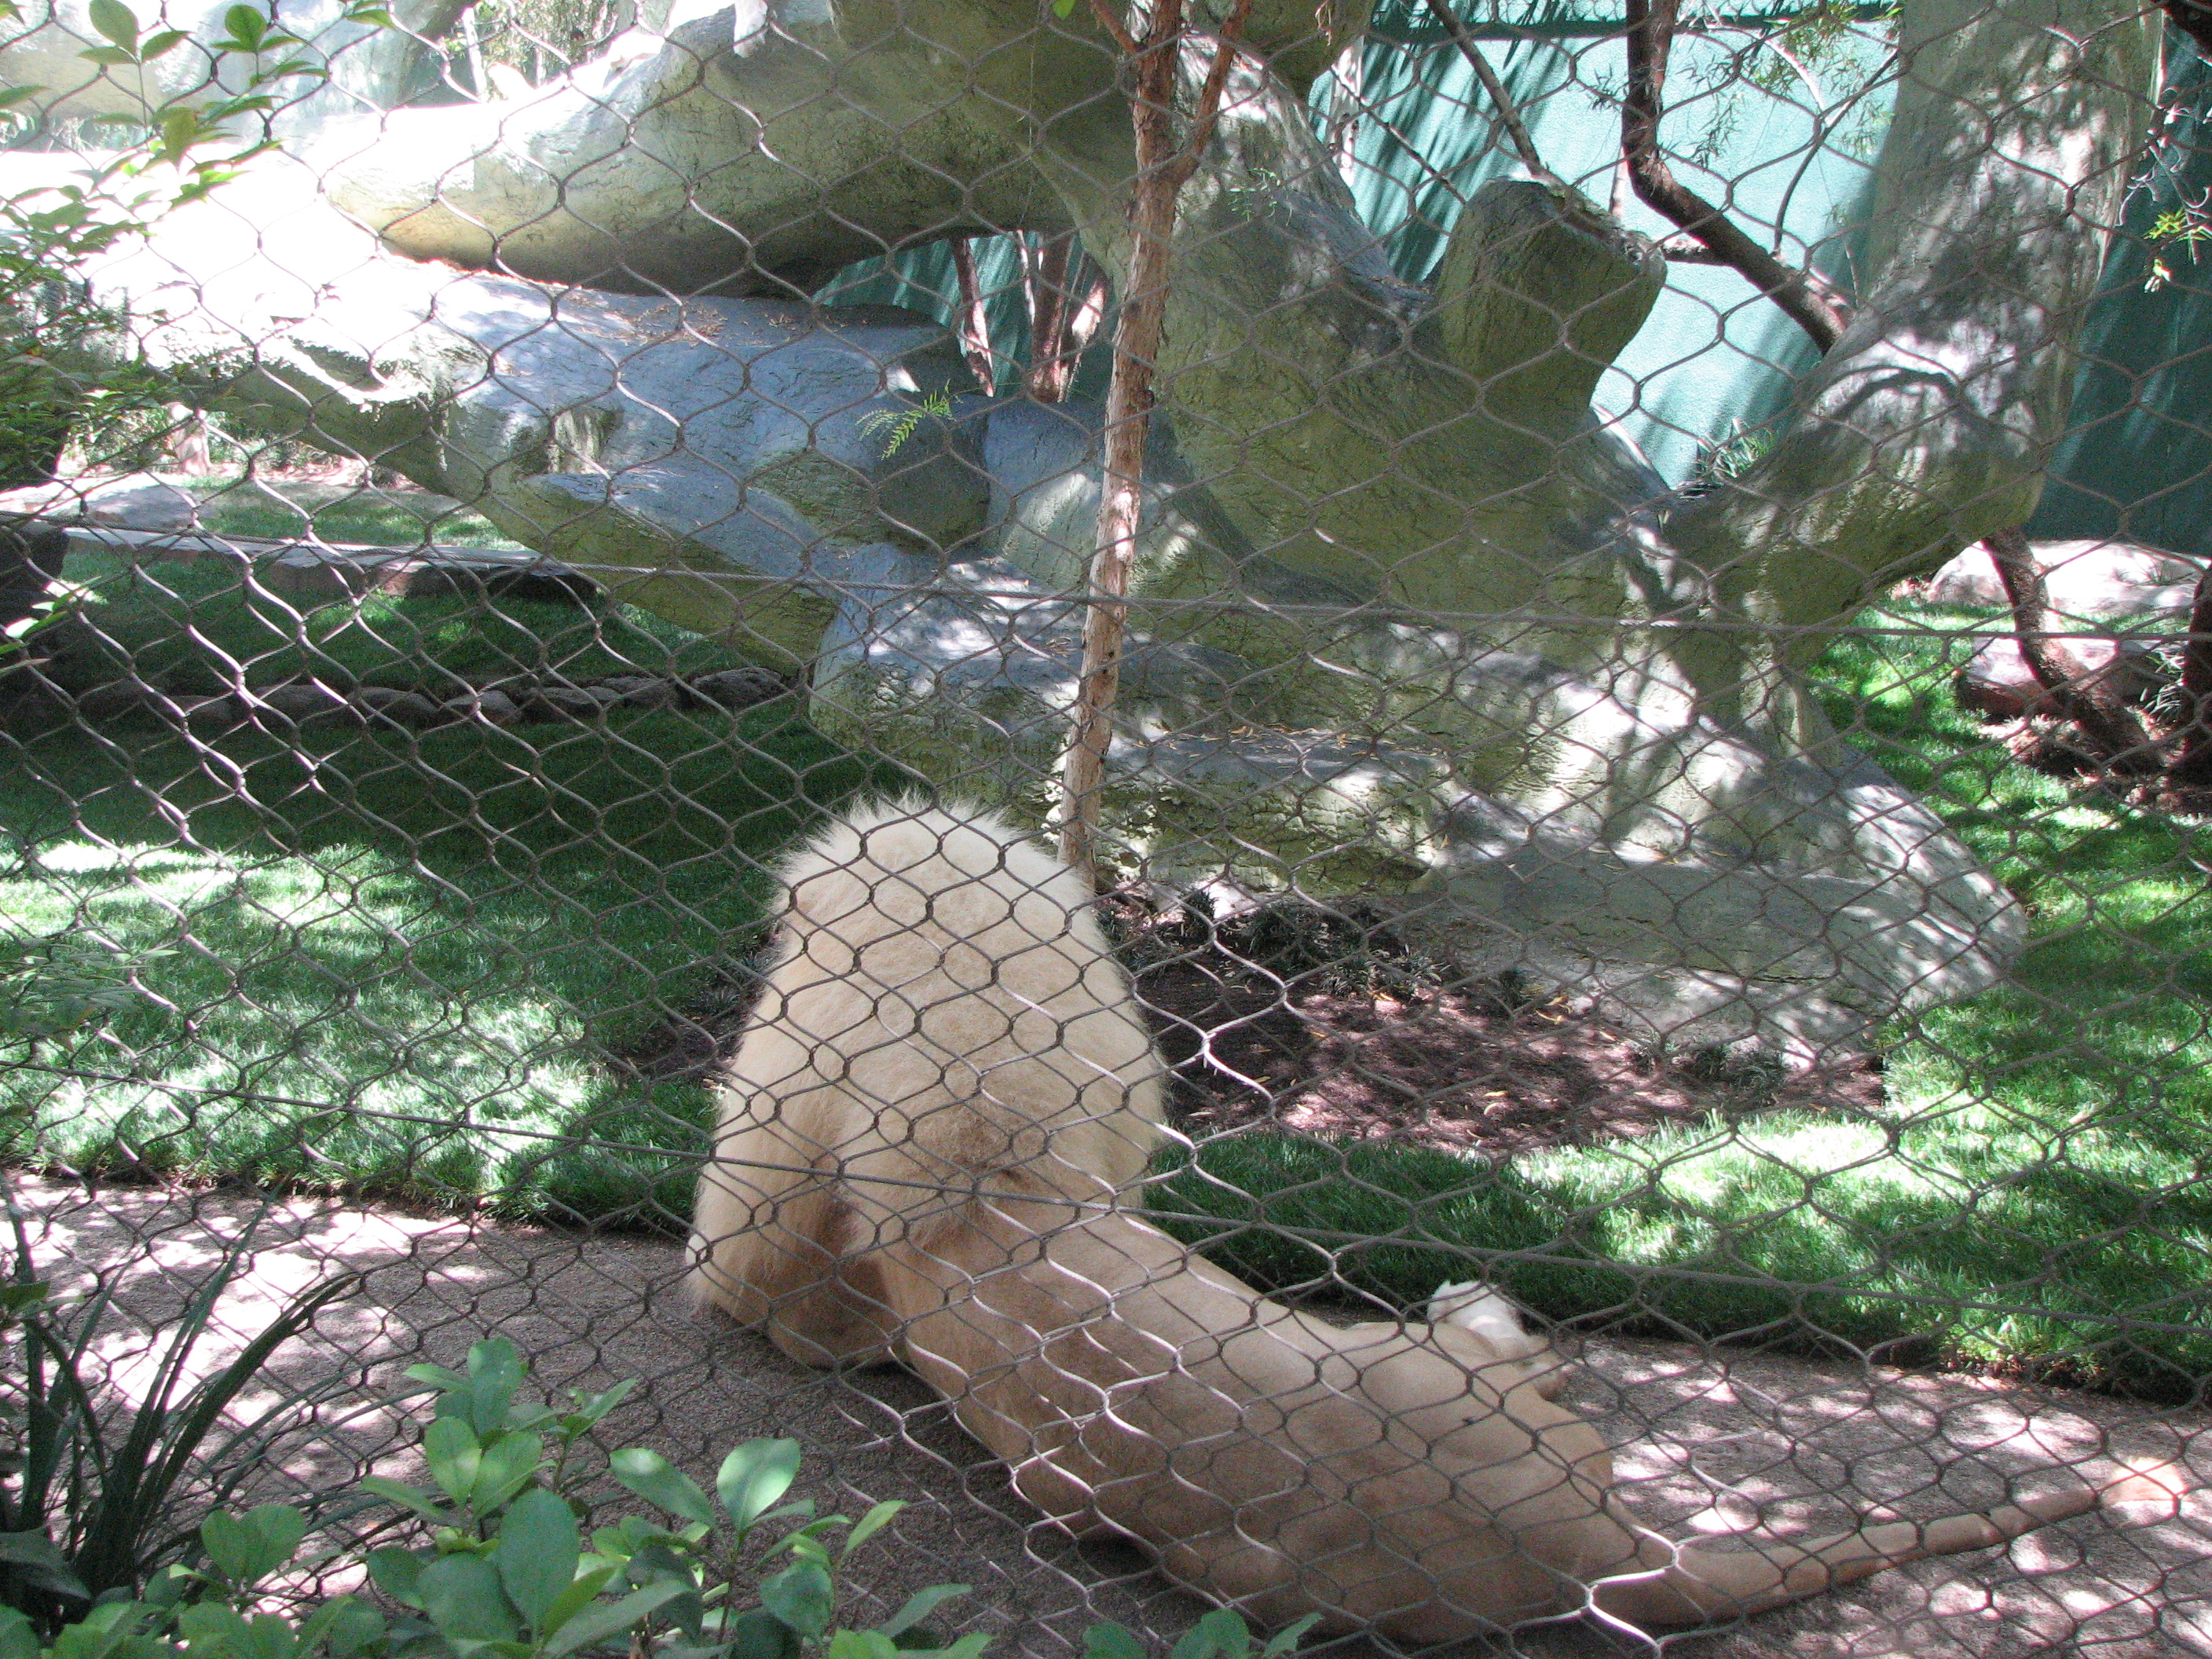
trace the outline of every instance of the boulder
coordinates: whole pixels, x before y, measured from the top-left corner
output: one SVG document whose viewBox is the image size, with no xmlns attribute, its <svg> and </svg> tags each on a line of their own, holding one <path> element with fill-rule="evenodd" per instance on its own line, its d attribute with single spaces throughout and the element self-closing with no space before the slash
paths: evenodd
<svg viewBox="0 0 2212 1659">
<path fill-rule="evenodd" d="M 2204 560 L 2127 542 L 2091 539 L 2034 542 L 2030 549 L 2044 574 L 2048 603 L 2056 613 L 2075 618 L 2142 617 L 2188 611 Z M 1922 595 L 1929 602 L 1965 607 L 2005 606 L 2008 602 L 1990 555 L 1978 544 L 1959 553 L 1928 580 Z"/>
</svg>

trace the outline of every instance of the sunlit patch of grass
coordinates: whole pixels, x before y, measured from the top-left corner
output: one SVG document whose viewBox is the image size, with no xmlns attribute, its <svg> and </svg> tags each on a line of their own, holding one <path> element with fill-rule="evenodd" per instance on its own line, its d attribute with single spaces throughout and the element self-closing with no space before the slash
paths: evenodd
<svg viewBox="0 0 2212 1659">
<path fill-rule="evenodd" d="M 1415 1307 L 1440 1281 L 1484 1266 L 1540 1311 L 1592 1325 L 1737 1340 L 1821 1340 L 2003 1366 L 2047 1364 L 2163 1395 L 2187 1394 L 2212 1364 L 2212 915 L 2205 898 L 2212 833 L 2019 766 L 1952 699 L 1949 678 L 1972 647 L 1960 631 L 1989 619 L 1906 608 L 1867 617 L 1868 631 L 1838 641 L 1817 677 L 1832 716 L 1847 737 L 1917 792 L 2032 909 L 2032 944 L 2004 987 L 1894 1024 L 1887 1033 L 1887 1105 L 1877 1114 L 1843 1119 L 1798 1111 L 1666 1129 L 1637 1142 L 1547 1152 L 1495 1170 L 1439 1153 L 1244 1135 L 1211 1144 L 1165 1181 L 1153 1201 L 1218 1259 L 1274 1287 L 1327 1283 L 1330 1271 L 1398 1306 Z"/>
<path fill-rule="evenodd" d="M 293 744 L 239 732 L 210 747 L 147 726 L 96 734 L 70 729 L 17 746 L 0 773 L 0 817 L 12 857 L 0 884 L 0 909 L 21 933 L 94 938 L 135 969 L 143 996 L 97 1028 L 26 1054 L 0 1074 L 0 1131 L 12 1156 L 82 1170 L 286 1182 L 544 1217 L 667 1223 L 682 1216 L 708 1108 L 696 1084 L 641 1080 L 609 1055 L 699 996 L 731 958 L 757 944 L 771 861 L 823 811 L 880 779 L 780 708 L 746 713 L 618 714 L 603 726 L 312 735 Z"/>
<path fill-rule="evenodd" d="M 192 492 L 200 497 L 198 514 L 201 526 L 217 534 L 275 540 L 317 539 L 325 543 L 410 547 L 429 543 L 473 548 L 510 548 L 515 545 L 484 518 L 460 504 L 416 491 L 252 480 L 223 477 L 195 482 Z"/>
</svg>

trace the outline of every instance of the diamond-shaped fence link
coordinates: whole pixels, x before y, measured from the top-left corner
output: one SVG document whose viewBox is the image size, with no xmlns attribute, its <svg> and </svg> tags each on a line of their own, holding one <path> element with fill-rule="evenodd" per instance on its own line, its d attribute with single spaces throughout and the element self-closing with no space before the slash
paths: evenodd
<svg viewBox="0 0 2212 1659">
<path fill-rule="evenodd" d="M 136 1589 L 214 1507 L 300 1503 L 343 1565 L 397 1524 L 356 1482 L 419 1476 L 423 1407 L 404 1373 L 505 1337 L 550 1390 L 641 1380 L 610 1427 L 702 1480 L 740 1440 L 794 1437 L 822 1513 L 907 1504 L 846 1574 L 856 1626 L 943 1582 L 972 1587 L 931 1619 L 1020 1655 L 1079 1655 L 1102 1619 L 1163 1653 L 1214 1604 L 1325 1651 L 2169 1655 L 2212 1651 L 2202 1429 L 2212 1363 L 2212 421 L 2210 13 L 2118 0 L 1485 1 L 768 0 L 731 7 L 557 0 L 249 5 L 27 0 L 0 9 L 0 1152 L 13 1232 L 0 1243 L 0 1597 L 40 1615 L 33 1536 L 74 1548 L 98 1483 L 31 1504 L 63 1348 L 115 1443 L 143 1406 L 253 1358 L 110 1584 Z M 648 1625 L 631 1651 L 697 1653 L 714 1621 Z M 586 1507 L 609 1527 L 646 1487 L 601 1483 Z M 247 1345 L 322 1287 L 267 1355 Z"/>
</svg>

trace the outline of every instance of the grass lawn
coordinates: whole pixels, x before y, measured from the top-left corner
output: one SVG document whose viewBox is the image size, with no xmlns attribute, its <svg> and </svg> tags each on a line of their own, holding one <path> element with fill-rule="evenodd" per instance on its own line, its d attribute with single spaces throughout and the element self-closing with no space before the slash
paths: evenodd
<svg viewBox="0 0 2212 1659">
<path fill-rule="evenodd" d="M 1936 1356 L 2011 1367 L 2047 1365 L 2161 1394 L 2185 1394 L 2212 1370 L 2212 953 L 2205 890 L 2212 830 L 2127 806 L 2018 766 L 1952 701 L 1949 673 L 1971 648 L 1956 630 L 1989 619 L 1903 607 L 1865 619 L 1878 633 L 1838 642 L 1819 675 L 1835 723 L 1901 781 L 1922 793 L 2033 910 L 2033 942 L 2008 987 L 1895 1025 L 1887 1034 L 1887 1105 L 1872 1115 L 1778 1111 L 1732 1124 L 1714 1120 L 1632 1142 L 1544 1153 L 1495 1170 L 1442 1154 L 1247 1136 L 1208 1146 L 1155 1195 L 1184 1235 L 1256 1281 L 1286 1288 L 1342 1278 L 1400 1306 L 1481 1264 L 1534 1308 L 1590 1327 L 1796 1343 L 1827 1337 L 1909 1359 Z"/>
<path fill-rule="evenodd" d="M 696 1085 L 644 1080 L 607 1057 L 707 995 L 755 939 L 769 859 L 837 802 L 896 782 L 772 705 L 740 716 L 639 713 L 599 726 L 328 735 L 291 752 L 263 738 L 227 737 L 211 749 L 143 724 L 15 742 L 0 759 L 0 818 L 12 856 L 0 902 L 17 928 L 114 954 L 149 994 L 106 1026 L 0 1073 L 0 1101 L 29 1111 L 43 1155 L 78 1166 L 275 1178 L 550 1218 L 680 1222 L 707 1103 Z M 1489 1165 L 1434 1153 L 1239 1133 L 1166 1175 L 1155 1205 L 1224 1263 L 1275 1289 L 1348 1283 L 1400 1307 L 1485 1267 L 1540 1310 L 1589 1326 L 1800 1343 L 1818 1334 L 1904 1358 L 2047 1363 L 2166 1394 L 2212 1370 L 2211 932 L 2203 895 L 2212 836 L 2018 768 L 1950 699 L 1960 616 L 1901 610 L 1869 621 L 1897 632 L 1838 643 L 1820 670 L 1837 724 L 1938 809 L 2034 910 L 2035 940 L 2011 986 L 1890 1031 L 1887 1104 L 1874 1113 L 1782 1111 Z M 102 647 L 76 670 L 95 678 L 125 659 L 186 691 L 313 672 L 430 687 L 530 669 L 711 668 L 735 660 L 718 647 L 634 612 L 599 618 L 566 607 L 387 599 L 307 611 L 242 595 L 227 568 L 84 563 L 71 573 L 100 586 Z"/>
<path fill-rule="evenodd" d="M 272 1179 L 557 1219 L 683 1214 L 691 1167 L 668 1155 L 699 1145 L 706 1098 L 696 1086 L 643 1082 L 607 1058 L 697 1000 L 754 945 L 767 884 L 763 864 L 854 790 L 890 782 L 813 733 L 787 705 L 741 714 L 639 712 L 592 726 L 311 734 L 295 749 L 243 732 L 204 745 L 142 720 L 10 742 L 0 766 L 0 820 L 8 851 L 0 908 L 15 927 L 126 969 L 146 994 L 91 1035 L 52 1043 L 0 1073 L 0 1109 L 17 1109 L 9 1150 L 83 1169 Z M 117 653 L 169 680 L 216 683 L 232 663 L 261 683 L 311 666 L 388 684 L 556 661 L 575 672 L 729 665 L 729 653 L 635 613 L 596 619 L 565 606 L 376 599 L 307 613 L 245 595 L 226 565 L 160 566 L 143 577 L 94 558 L 71 564 L 107 599 L 93 614 L 108 644 L 64 671 L 96 678 Z"/>
<path fill-rule="evenodd" d="M 221 476 L 193 481 L 189 487 L 199 499 L 202 526 L 218 534 L 282 540 L 317 538 L 325 542 L 411 547 L 427 542 L 467 547 L 512 547 L 516 545 L 481 515 L 448 499 L 420 491 L 283 480 L 272 482 Z"/>
</svg>

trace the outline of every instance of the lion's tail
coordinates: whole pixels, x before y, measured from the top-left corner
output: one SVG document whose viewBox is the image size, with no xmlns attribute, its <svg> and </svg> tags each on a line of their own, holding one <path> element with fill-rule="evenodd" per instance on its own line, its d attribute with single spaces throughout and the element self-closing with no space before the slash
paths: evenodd
<svg viewBox="0 0 2212 1659">
<path fill-rule="evenodd" d="M 1671 1546 L 1649 1534 L 1656 1570 L 1605 1579 L 1594 1586 L 1593 1600 L 1602 1613 L 1640 1626 L 1691 1625 L 1753 1614 L 1914 1560 L 1996 1546 L 2046 1525 L 2102 1507 L 2153 1505 L 2160 1519 L 2173 1515 L 2187 1482 L 2178 1465 L 2164 1465 L 2131 1472 L 2104 1486 L 2033 1497 L 1984 1512 L 1953 1516 L 1929 1522 L 1894 1522 L 1805 1542 L 1789 1542 L 1763 1533 L 1736 1540 L 1751 1547 L 1724 1550 L 1700 1541 Z"/>
</svg>

